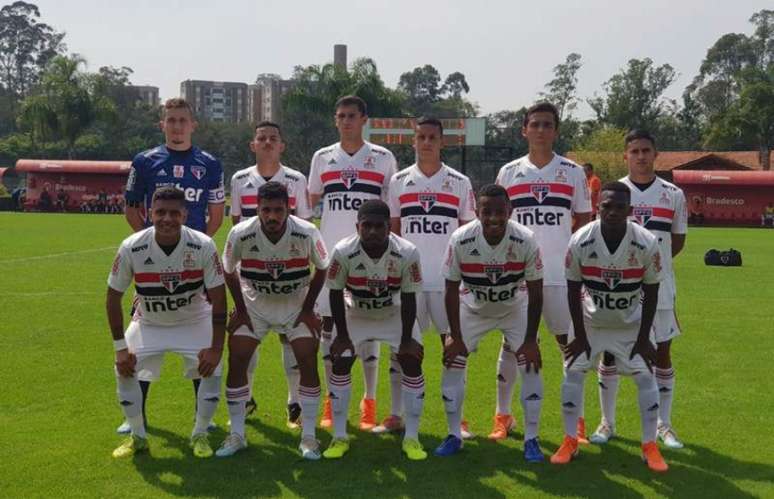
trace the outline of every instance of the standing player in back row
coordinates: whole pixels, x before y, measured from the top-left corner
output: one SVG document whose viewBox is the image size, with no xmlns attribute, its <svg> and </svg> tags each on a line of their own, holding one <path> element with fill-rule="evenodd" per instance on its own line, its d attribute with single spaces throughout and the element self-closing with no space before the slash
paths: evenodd
<svg viewBox="0 0 774 499">
<path fill-rule="evenodd" d="M 444 302 L 445 283 L 442 273 L 442 260 L 438 257 L 445 252 L 452 233 L 459 227 L 475 218 L 475 201 L 470 179 L 441 162 L 441 152 L 443 145 L 443 127 L 440 120 L 429 118 L 419 118 L 415 124 L 414 145 L 417 163 L 393 175 L 389 189 L 389 200 L 392 232 L 412 242 L 419 250 L 423 272 L 423 291 L 417 294 L 417 321 L 422 332 L 426 332 L 433 324 L 441 338 L 442 344 L 449 331 Z M 392 399 L 391 413 L 374 431 L 395 431 L 402 427 L 401 412 L 401 374 L 397 356 L 392 355 L 390 366 L 390 375 Z M 463 435 L 468 434 L 463 421 Z"/>
<path fill-rule="evenodd" d="M 567 292 L 563 262 L 566 248 L 573 231 L 586 224 L 592 218 L 589 192 L 583 169 L 571 161 L 553 152 L 553 145 L 558 135 L 559 117 L 556 107 L 549 103 L 539 103 L 529 108 L 523 122 L 522 133 L 529 143 L 529 154 L 503 166 L 495 182 L 507 189 L 513 209 L 512 218 L 532 230 L 540 246 L 545 265 L 543 280 L 543 318 L 548 329 L 555 337 L 560 347 L 566 345 L 571 325 L 567 302 Z M 498 392 L 495 422 L 490 438 L 497 440 L 504 439 L 515 423 L 511 413 L 511 401 L 517 373 L 517 359 L 503 342 L 498 363 Z M 585 443 L 585 423 L 581 409 L 578 424 L 579 440 Z"/>
<path fill-rule="evenodd" d="M 351 235 L 357 223 L 357 210 L 363 202 L 373 199 L 385 201 L 390 180 L 396 172 L 396 161 L 391 152 L 385 148 L 363 141 L 362 130 L 368 118 L 366 103 L 357 96 L 346 96 L 339 99 L 335 106 L 335 122 L 341 140 L 337 143 L 318 150 L 312 158 L 309 179 L 310 204 L 315 207 L 322 199 L 322 212 L 320 230 L 326 246 L 331 249 L 341 240 Z M 368 431 L 376 426 L 376 393 L 378 374 L 379 344 L 373 341 L 363 343 L 357 354 L 362 359 L 365 382 L 365 394 L 361 403 L 360 428 Z M 318 303 L 318 312 L 323 318 L 322 351 L 327 378 L 330 382 L 331 364 L 329 347 L 335 336 L 327 292 L 324 288 Z M 321 425 L 328 428 L 332 425 L 330 399 L 326 397 Z"/>
<path fill-rule="evenodd" d="M 278 182 L 286 187 L 289 197 L 289 214 L 308 221 L 313 216 L 308 201 L 306 177 L 300 172 L 281 164 L 280 158 L 285 148 L 279 125 L 269 121 L 264 121 L 257 124 L 253 139 L 250 143 L 250 149 L 255 154 L 256 164 L 236 172 L 231 179 L 231 218 L 234 225 L 249 218 L 256 216 L 259 203 L 258 188 L 270 181 Z M 288 399 L 287 404 L 288 426 L 296 427 L 300 419 L 301 406 L 298 400 L 298 390 L 300 377 L 299 370 L 292 348 L 284 335 L 279 335 L 282 346 L 283 363 L 288 384 Z M 252 396 L 253 374 L 258 364 L 259 348 L 256 348 L 248 368 L 248 383 L 251 395 L 247 405 L 247 414 L 252 413 L 257 406 Z M 246 334 L 248 329 L 244 325 L 238 334 Z"/>
<path fill-rule="evenodd" d="M 672 429 L 671 414 L 675 377 L 670 354 L 671 340 L 681 334 L 675 311 L 676 287 L 672 260 L 684 247 L 687 229 L 687 210 L 685 196 L 680 188 L 655 176 L 654 166 L 657 153 L 655 139 L 645 130 L 632 130 L 625 136 L 625 150 L 624 157 L 630 173 L 621 180 L 631 191 L 632 212 L 630 216 L 631 220 L 647 229 L 657 237 L 659 243 L 664 274 L 659 290 L 658 307 L 653 324 L 653 330 L 657 347 L 655 373 L 659 391 L 659 408 L 658 435 L 668 448 L 683 448 L 682 444 Z M 618 374 L 614 357 L 606 353 L 598 369 L 600 401 L 602 408 L 602 421 L 590 440 L 595 443 L 606 443 L 615 433 L 615 409 L 618 387 Z"/>
</svg>

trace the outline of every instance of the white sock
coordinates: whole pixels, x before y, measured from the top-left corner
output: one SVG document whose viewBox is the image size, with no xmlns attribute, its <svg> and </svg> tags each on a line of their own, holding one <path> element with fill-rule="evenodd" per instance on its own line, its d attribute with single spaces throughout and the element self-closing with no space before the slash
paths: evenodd
<svg viewBox="0 0 774 499">
<path fill-rule="evenodd" d="M 520 393 L 520 397 L 524 415 L 524 441 L 529 440 L 538 436 L 540 415 L 542 406 L 542 400 L 544 395 L 543 382 L 541 375 L 533 370 L 527 373 L 525 367 L 519 366 L 519 372 L 522 378 L 522 383 Z"/>
<path fill-rule="evenodd" d="M 405 428 L 404 439 L 418 439 L 418 430 L 420 417 L 423 409 L 425 390 L 424 376 L 421 374 L 417 377 L 402 376 L 402 391 L 403 405 L 405 408 Z"/>
<path fill-rule="evenodd" d="M 248 400 L 252 398 L 253 390 L 253 383 L 255 375 L 255 371 L 258 367 L 259 357 L 260 343 L 255 349 L 253 354 L 248 365 L 247 371 L 247 375 L 249 391 L 249 395 Z"/>
<path fill-rule="evenodd" d="M 351 384 L 351 374 L 339 375 L 332 373 L 330 383 L 330 395 L 335 434 L 335 438 L 347 438 L 347 433 L 346 429 L 347 425 L 349 404 L 351 396 L 352 385 Z"/>
<path fill-rule="evenodd" d="M 503 342 L 500 349 L 497 367 L 497 397 L 496 414 L 512 414 L 512 399 L 518 371 L 517 358 L 511 350 L 507 343 Z"/>
<path fill-rule="evenodd" d="M 212 420 L 217 408 L 220 396 L 221 376 L 213 376 L 202 379 L 198 390 L 196 420 L 192 435 L 194 435 L 207 432 L 207 427 Z M 249 396 L 249 388 L 247 394 Z"/>
<path fill-rule="evenodd" d="M 142 438 L 146 438 L 146 431 L 142 411 L 142 393 L 138 379 L 135 377 L 124 377 L 116 374 L 118 399 L 126 421 L 130 424 L 132 434 Z"/>
<path fill-rule="evenodd" d="M 330 386 L 330 380 L 332 373 L 332 361 L 330 355 L 330 341 L 320 343 L 321 352 L 323 361 L 323 365 L 325 373 L 325 379 L 327 386 Z"/>
<path fill-rule="evenodd" d="M 665 369 L 655 368 L 655 375 L 659 393 L 659 411 L 658 424 L 671 428 L 671 414 L 675 381 L 675 372 L 673 367 Z"/>
<path fill-rule="evenodd" d="M 569 370 L 565 372 L 565 377 L 562 383 L 561 388 L 562 415 L 563 419 L 565 434 L 570 437 L 577 438 L 577 424 L 581 402 L 583 398 L 585 372 Z"/>
<path fill-rule="evenodd" d="M 641 372 L 633 376 L 635 382 L 638 390 L 638 401 L 642 427 L 642 443 L 656 441 L 659 406 L 659 393 L 654 374 L 647 372 Z"/>
<path fill-rule="evenodd" d="M 391 353 L 390 360 L 390 366 L 389 370 L 390 376 L 391 398 L 391 415 L 401 416 L 403 412 L 403 408 L 402 371 L 400 364 L 395 353 Z"/>
<path fill-rule="evenodd" d="M 292 347 L 289 343 L 282 343 L 282 349 L 283 365 L 286 375 L 288 387 L 288 405 L 298 403 L 298 393 L 300 381 L 300 374 L 295 356 Z"/>
<path fill-rule="evenodd" d="M 600 405 L 602 413 L 602 423 L 614 428 L 616 423 L 616 406 L 619 383 L 620 378 L 617 370 L 617 366 L 605 366 L 600 362 L 597 372 L 598 376 Z"/>
<path fill-rule="evenodd" d="M 237 434 L 244 438 L 245 434 L 246 403 L 250 397 L 249 384 L 241 387 L 226 387 L 226 396 L 228 412 L 230 420 L 230 429 L 231 433 Z"/>
<path fill-rule="evenodd" d="M 308 437 L 315 438 L 315 433 L 316 419 L 319 408 L 321 389 L 319 385 L 314 387 L 307 387 L 300 385 L 298 392 L 298 399 L 301 406 L 302 432 L 302 437 Z"/>
<path fill-rule="evenodd" d="M 365 384 L 365 393 L 364 398 L 369 399 L 375 399 L 378 382 L 378 371 L 379 363 L 380 343 L 376 341 L 369 341 L 361 344 L 357 354 L 362 361 Z"/>
<path fill-rule="evenodd" d="M 458 356 L 453 362 L 450 368 L 444 367 L 442 374 L 442 395 L 447 416 L 448 433 L 461 439 L 461 430 L 462 412 L 465 390 L 466 357 L 462 356 Z"/>
</svg>

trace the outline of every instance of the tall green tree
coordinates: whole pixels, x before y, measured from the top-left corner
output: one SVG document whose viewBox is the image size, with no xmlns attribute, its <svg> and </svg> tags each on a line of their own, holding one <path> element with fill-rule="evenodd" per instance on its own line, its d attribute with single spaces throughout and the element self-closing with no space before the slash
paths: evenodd
<svg viewBox="0 0 774 499">
<path fill-rule="evenodd" d="M 565 62 L 557 65 L 553 69 L 554 78 L 545 85 L 545 91 L 540 94 L 541 99 L 548 101 L 555 105 L 559 112 L 560 119 L 563 121 L 570 116 L 572 112 L 577 106 L 577 96 L 578 72 L 582 66 L 581 59 L 581 55 L 576 53 L 570 53 L 566 58 Z"/>
<path fill-rule="evenodd" d="M 442 77 L 434 66 L 427 64 L 402 74 L 398 84 L 398 90 L 406 96 L 406 113 L 412 116 L 432 116 L 440 118 L 469 117 L 475 116 L 478 111 L 478 107 L 463 96 L 471 90 L 463 73 L 457 72 L 450 73 L 442 83 Z"/>
</svg>

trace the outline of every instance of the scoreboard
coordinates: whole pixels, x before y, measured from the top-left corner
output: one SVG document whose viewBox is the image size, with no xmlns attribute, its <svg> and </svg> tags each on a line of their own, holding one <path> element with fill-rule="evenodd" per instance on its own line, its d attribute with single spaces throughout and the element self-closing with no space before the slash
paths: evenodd
<svg viewBox="0 0 774 499">
<path fill-rule="evenodd" d="M 364 130 L 364 137 L 370 142 L 382 145 L 412 145 L 416 118 L 369 118 Z M 485 118 L 450 118 L 440 120 L 443 126 L 444 132 L 443 142 L 445 147 L 474 146 L 483 146 L 485 142 Z"/>
</svg>

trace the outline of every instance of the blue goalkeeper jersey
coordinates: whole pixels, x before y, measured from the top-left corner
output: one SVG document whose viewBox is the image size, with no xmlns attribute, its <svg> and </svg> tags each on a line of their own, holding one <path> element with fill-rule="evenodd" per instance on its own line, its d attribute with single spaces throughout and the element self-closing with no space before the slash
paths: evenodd
<svg viewBox="0 0 774 499">
<path fill-rule="evenodd" d="M 175 186 L 185 193 L 188 213 L 186 226 L 202 232 L 206 232 L 206 217 L 208 203 L 225 203 L 224 177 L 222 166 L 216 158 L 195 146 L 186 151 L 176 151 L 168 149 L 164 144 L 153 149 L 140 153 L 133 159 L 126 187 L 125 199 L 128 204 L 144 205 L 149 214 L 153 194 L 158 187 Z M 146 216 L 146 225 L 151 225 L 150 216 Z"/>
</svg>

